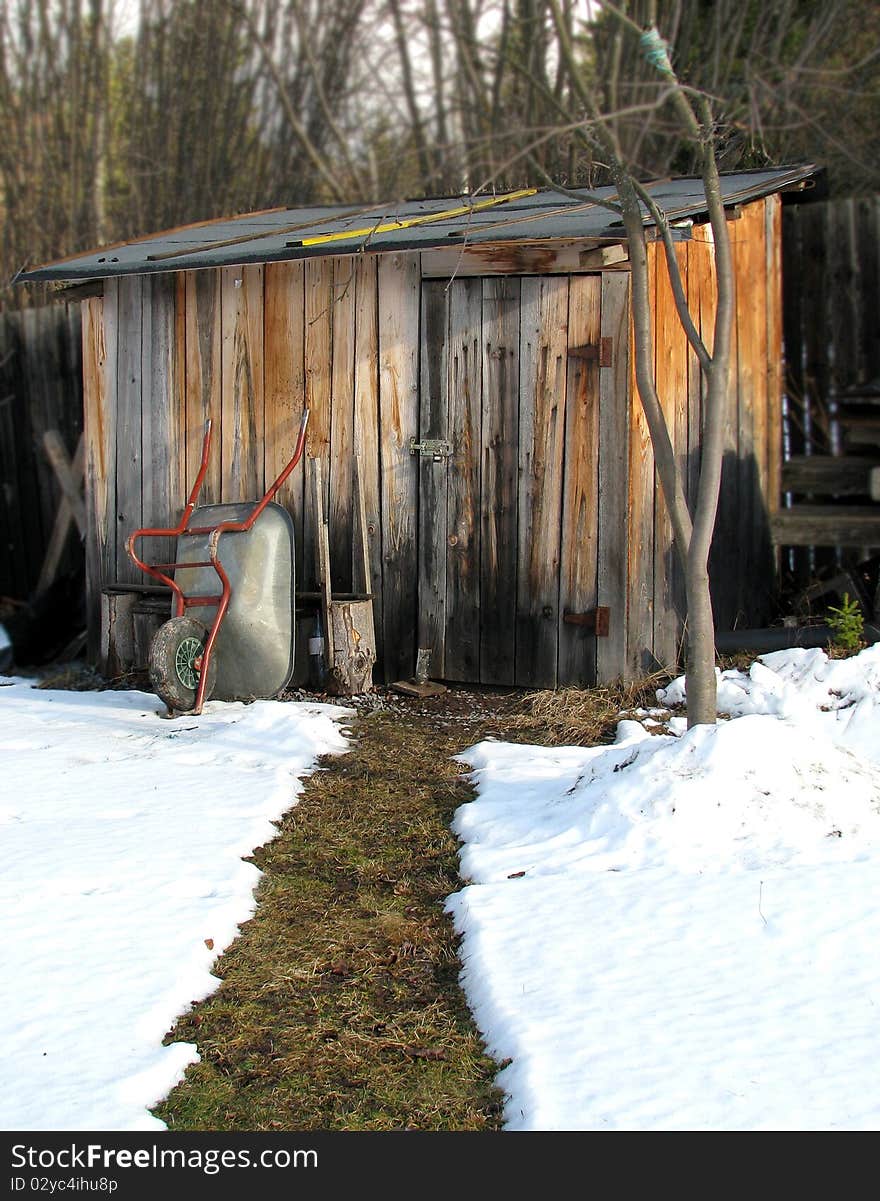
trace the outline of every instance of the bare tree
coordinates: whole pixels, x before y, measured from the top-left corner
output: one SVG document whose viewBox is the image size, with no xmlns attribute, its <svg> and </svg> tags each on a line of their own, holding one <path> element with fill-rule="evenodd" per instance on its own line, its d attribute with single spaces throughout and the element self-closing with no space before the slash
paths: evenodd
<svg viewBox="0 0 880 1201">
<path fill-rule="evenodd" d="M 0 183 L 2 187 L 2 267 L 4 284 L 27 261 L 41 261 L 101 239 L 107 231 L 103 168 L 107 150 L 107 112 L 109 31 L 107 5 L 98 0 L 55 7 L 37 0 L 21 0 L 15 5 L 0 6 Z"/>
</svg>

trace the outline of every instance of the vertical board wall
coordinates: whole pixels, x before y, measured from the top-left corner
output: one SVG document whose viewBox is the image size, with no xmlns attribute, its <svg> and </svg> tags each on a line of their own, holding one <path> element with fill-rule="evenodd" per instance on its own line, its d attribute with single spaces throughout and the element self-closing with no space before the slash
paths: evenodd
<svg viewBox="0 0 880 1201">
<path fill-rule="evenodd" d="M 353 455 L 359 456 L 368 527 L 378 649 L 386 681 L 412 675 L 416 644 L 433 647 L 433 674 L 452 680 L 541 687 L 635 677 L 676 661 L 683 643 L 683 587 L 645 423 L 633 381 L 628 272 L 474 276 L 426 278 L 418 252 L 310 260 L 107 281 L 104 297 L 83 304 L 89 530 L 88 562 L 90 622 L 96 627 L 101 587 L 135 578 L 125 554 L 126 533 L 143 522 L 175 522 L 197 470 L 205 419 L 214 418 L 214 446 L 204 501 L 257 497 L 288 460 L 304 404 L 312 411 L 306 455 L 322 459 L 335 591 L 351 591 Z M 718 534 L 723 540 L 711 563 L 717 627 L 765 616 L 772 565 L 766 531 L 768 505 L 776 503 L 779 447 L 779 200 L 748 204 L 730 225 L 739 287 Z M 698 477 L 702 414 L 699 371 L 678 324 L 661 246 L 652 243 L 648 252 L 655 326 L 655 371 L 673 442 L 691 488 Z M 694 321 L 710 344 L 714 317 L 714 250 L 703 226 L 676 248 Z M 295 518 L 298 589 L 314 587 L 314 533 L 301 466 L 278 497 Z M 563 621 L 565 612 L 584 613 L 598 605 L 611 610 L 607 638 Z M 409 452 L 411 439 L 445 438 L 453 448 L 442 468 Z"/>
</svg>

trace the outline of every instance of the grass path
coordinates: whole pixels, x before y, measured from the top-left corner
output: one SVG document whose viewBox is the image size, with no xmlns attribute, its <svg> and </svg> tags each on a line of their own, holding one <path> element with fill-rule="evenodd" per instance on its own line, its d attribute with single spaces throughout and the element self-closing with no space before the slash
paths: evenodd
<svg viewBox="0 0 880 1201">
<path fill-rule="evenodd" d="M 354 725 L 354 749 L 309 778 L 299 804 L 282 819 L 277 838 L 256 852 L 253 859 L 263 872 L 257 913 L 215 967 L 223 982 L 214 994 L 182 1017 L 169 1038 L 197 1042 L 201 1060 L 155 1112 L 173 1129 L 252 1130 L 498 1129 L 501 1099 L 492 1082 L 499 1066 L 485 1055 L 458 984 L 459 966 L 451 924 L 442 912 L 442 900 L 459 886 L 455 840 L 448 829 L 453 810 L 472 796 L 472 788 L 451 755 L 489 734 L 497 734 L 511 698 L 453 695 L 449 701 L 403 703 L 362 715 Z"/>
</svg>

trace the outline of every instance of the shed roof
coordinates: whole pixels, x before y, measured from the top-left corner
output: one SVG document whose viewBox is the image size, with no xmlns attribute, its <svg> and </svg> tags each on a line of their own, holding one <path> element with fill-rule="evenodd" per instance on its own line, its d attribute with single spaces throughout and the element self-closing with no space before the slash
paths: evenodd
<svg viewBox="0 0 880 1201">
<path fill-rule="evenodd" d="M 368 206 L 317 206 L 277 209 L 193 224 L 49 263 L 18 274 L 18 281 L 81 280 L 297 259 L 333 254 L 418 250 L 463 244 L 560 239 L 592 239 L 619 243 L 624 237 L 622 223 L 615 213 L 590 198 L 614 199 L 615 188 L 608 186 L 582 192 L 583 201 L 551 188 L 529 189 L 488 196 L 464 196 L 390 202 Z M 816 172 L 814 164 L 750 171 L 721 175 L 725 204 L 743 203 L 795 186 Z M 697 218 L 706 212 L 705 192 L 700 178 L 679 178 L 646 184 L 659 206 L 673 219 Z"/>
</svg>

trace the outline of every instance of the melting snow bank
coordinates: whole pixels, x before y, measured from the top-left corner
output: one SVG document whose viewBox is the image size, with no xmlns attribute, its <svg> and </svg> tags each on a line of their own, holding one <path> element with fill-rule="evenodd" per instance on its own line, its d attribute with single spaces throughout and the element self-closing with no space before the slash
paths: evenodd
<svg viewBox="0 0 880 1201">
<path fill-rule="evenodd" d="M 507 1129 L 877 1129 L 880 1125 L 880 1060 L 876 1032 L 880 1001 L 880 891 L 880 644 L 848 660 L 830 661 L 821 650 L 791 650 L 763 656 L 748 673 L 724 672 L 719 681 L 719 709 L 736 717 L 689 731 L 677 717 L 670 733 L 650 736 L 638 721 L 621 721 L 613 747 L 553 749 L 484 742 L 461 756 L 473 768 L 478 798 L 458 810 L 452 827 L 462 839 L 461 874 L 473 882 L 446 902 L 463 940 L 463 985 L 492 1055 L 513 1061 L 500 1074 Z M 659 697 L 666 704 L 681 703 L 684 681 L 677 681 Z"/>
<path fill-rule="evenodd" d="M 328 705 L 258 701 L 250 705 L 210 703 L 200 718 L 161 719 L 154 696 L 137 692 L 84 693 L 35 690 L 27 680 L 0 680 L 0 751 L 3 768 L 0 819 L 4 855 L 0 878 L 4 970 L 0 982 L 0 1012 L 4 1029 L 0 1129 L 115 1130 L 165 1129 L 146 1109 L 168 1093 L 198 1056 L 193 1044 L 160 1045 L 179 1013 L 218 987 L 210 967 L 253 911 L 258 869 L 241 858 L 275 835 L 274 822 L 292 805 L 318 756 L 347 749 L 338 722 L 348 711 Z"/>
</svg>

